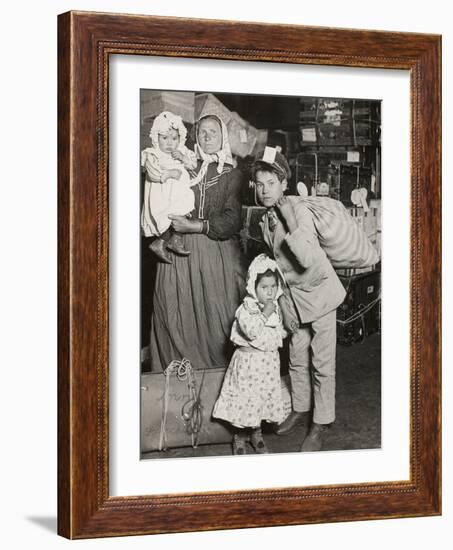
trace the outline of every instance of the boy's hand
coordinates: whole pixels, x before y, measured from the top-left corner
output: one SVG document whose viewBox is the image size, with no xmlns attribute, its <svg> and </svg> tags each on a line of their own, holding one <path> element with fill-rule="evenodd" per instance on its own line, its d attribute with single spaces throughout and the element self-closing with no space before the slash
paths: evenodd
<svg viewBox="0 0 453 550">
<path fill-rule="evenodd" d="M 182 162 L 184 161 L 184 156 L 181 151 L 176 150 L 172 152 L 171 155 L 173 159 L 178 160 Z"/>
<path fill-rule="evenodd" d="M 297 222 L 294 209 L 292 204 L 287 196 L 283 195 L 275 204 L 275 208 L 279 210 L 280 213 L 284 219 L 287 225 L 289 232 L 291 233 L 297 229 Z"/>
<path fill-rule="evenodd" d="M 262 312 L 267 318 L 269 318 L 271 314 L 275 312 L 276 310 L 276 305 L 273 300 L 268 300 L 264 305 Z"/>
</svg>

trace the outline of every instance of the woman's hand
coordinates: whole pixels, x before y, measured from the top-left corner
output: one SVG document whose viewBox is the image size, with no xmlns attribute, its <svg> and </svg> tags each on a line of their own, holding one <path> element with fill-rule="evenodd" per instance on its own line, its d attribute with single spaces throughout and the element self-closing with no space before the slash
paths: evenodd
<svg viewBox="0 0 453 550">
<path fill-rule="evenodd" d="M 289 200 L 287 196 L 283 195 L 275 204 L 275 208 L 278 209 L 281 215 L 284 219 L 287 225 L 289 232 L 292 233 L 297 229 L 297 222 L 294 209 L 292 204 L 290 200 Z"/>
<path fill-rule="evenodd" d="M 201 233 L 203 229 L 203 222 L 200 220 L 195 220 L 189 219 L 181 215 L 169 214 L 168 217 L 173 222 L 171 224 L 175 231 L 182 233 Z"/>
</svg>

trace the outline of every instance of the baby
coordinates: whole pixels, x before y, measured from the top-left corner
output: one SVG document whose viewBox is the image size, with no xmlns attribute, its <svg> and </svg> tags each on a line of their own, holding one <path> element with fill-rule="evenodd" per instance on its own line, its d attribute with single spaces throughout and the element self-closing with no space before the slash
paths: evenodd
<svg viewBox="0 0 453 550">
<path fill-rule="evenodd" d="M 195 169 L 197 165 L 196 154 L 185 146 L 187 131 L 180 116 L 165 111 L 156 116 L 150 132 L 152 146 L 143 150 L 141 156 L 141 165 L 146 169 L 146 177 L 144 193 L 144 201 L 141 217 L 141 226 L 146 237 L 155 237 L 149 247 L 160 260 L 166 263 L 173 263 L 166 249 L 182 255 L 191 254 L 184 247 L 182 235 L 171 229 L 171 221 L 168 214 L 187 215 L 194 209 L 194 194 L 191 188 L 190 176 L 187 170 Z"/>
<path fill-rule="evenodd" d="M 250 432 L 250 441 L 256 453 L 267 453 L 261 430 L 262 421 L 278 423 L 284 419 L 284 411 L 281 391 L 280 364 L 278 348 L 282 346 L 282 340 L 286 336 L 277 300 L 282 294 L 282 277 L 276 262 L 262 253 L 253 260 L 249 268 L 247 282 L 247 295 L 237 310 L 231 333 L 231 341 L 237 346 L 227 370 L 219 397 L 214 407 L 212 416 L 227 421 L 237 428 L 233 441 L 233 454 L 245 454 L 247 437 Z"/>
</svg>

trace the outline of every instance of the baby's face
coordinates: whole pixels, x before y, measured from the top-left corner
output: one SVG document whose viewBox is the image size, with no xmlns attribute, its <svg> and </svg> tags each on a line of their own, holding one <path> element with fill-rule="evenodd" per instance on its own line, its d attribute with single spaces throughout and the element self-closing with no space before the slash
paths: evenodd
<svg viewBox="0 0 453 550">
<path fill-rule="evenodd" d="M 166 153 L 170 153 L 174 151 L 178 148 L 180 139 L 179 136 L 179 132 L 175 129 L 170 129 L 168 133 L 162 134 L 158 134 L 158 143 L 160 150 Z"/>
<path fill-rule="evenodd" d="M 267 301 L 274 300 L 276 296 L 278 287 L 276 277 L 272 275 L 273 276 L 266 276 L 260 279 L 260 280 L 256 286 L 256 293 L 259 303 L 265 304 Z"/>
</svg>

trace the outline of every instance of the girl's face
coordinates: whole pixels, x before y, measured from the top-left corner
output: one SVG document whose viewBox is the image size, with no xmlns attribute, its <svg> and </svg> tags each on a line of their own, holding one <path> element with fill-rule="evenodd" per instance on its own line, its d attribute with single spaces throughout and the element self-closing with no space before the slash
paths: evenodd
<svg viewBox="0 0 453 550">
<path fill-rule="evenodd" d="M 212 118 L 206 118 L 200 122 L 198 130 L 198 142 L 202 150 L 207 154 L 212 154 L 217 152 L 221 149 L 222 143 L 222 130 L 218 121 Z"/>
<path fill-rule="evenodd" d="M 180 139 L 179 138 L 179 132 L 175 129 L 170 129 L 168 133 L 162 134 L 158 134 L 158 143 L 160 150 L 166 153 L 170 153 L 174 151 L 178 148 Z"/>
<path fill-rule="evenodd" d="M 256 292 L 257 298 L 260 303 L 265 304 L 267 301 L 274 300 L 277 293 L 278 288 L 277 279 L 275 275 L 269 275 L 261 278 L 256 286 Z"/>
</svg>

